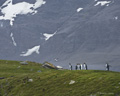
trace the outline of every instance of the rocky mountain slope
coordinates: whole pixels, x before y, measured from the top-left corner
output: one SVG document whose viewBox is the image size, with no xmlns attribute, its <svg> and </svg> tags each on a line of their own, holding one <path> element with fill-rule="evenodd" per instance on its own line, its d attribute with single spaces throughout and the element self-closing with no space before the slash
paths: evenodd
<svg viewBox="0 0 120 96">
<path fill-rule="evenodd" d="M 0 6 L 0 44 L 1 48 L 0 49 L 0 59 L 19 60 L 29 60 L 33 61 L 42 62 L 47 61 L 55 64 L 56 65 L 60 65 L 66 68 L 68 67 L 68 63 L 70 62 L 73 64 L 86 62 L 89 66 L 90 69 L 96 68 L 97 69 L 103 69 L 106 62 L 110 63 L 112 70 L 120 71 L 119 69 L 120 67 L 119 63 L 120 61 L 119 56 L 120 58 L 120 32 L 119 34 L 120 29 L 119 24 L 120 26 L 120 1 L 118 0 L 66 0 L 68 1 L 62 0 L 25 0 L 27 1 L 21 0 L 6 0 L 8 1 L 1 0 Z"/>
</svg>

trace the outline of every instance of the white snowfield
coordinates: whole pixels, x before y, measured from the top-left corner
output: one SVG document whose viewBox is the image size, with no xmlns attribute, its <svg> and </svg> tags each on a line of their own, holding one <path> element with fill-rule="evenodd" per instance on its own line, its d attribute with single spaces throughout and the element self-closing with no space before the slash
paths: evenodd
<svg viewBox="0 0 120 96">
<path fill-rule="evenodd" d="M 93 6 L 98 6 L 100 4 L 102 6 L 106 5 L 107 4 L 111 3 L 111 1 L 99 1 Z M 97 1 L 98 0 L 96 0 L 96 1 Z"/>
<path fill-rule="evenodd" d="M 12 39 L 13 45 L 16 46 L 17 46 L 17 45 L 14 39 L 13 34 L 12 32 L 10 35 L 10 36 Z"/>
<path fill-rule="evenodd" d="M 21 52 L 24 53 L 19 55 L 21 56 L 29 56 L 35 52 L 38 54 L 39 54 L 40 45 L 38 46 L 36 46 L 30 49 L 29 48 L 27 52 Z"/>
<path fill-rule="evenodd" d="M 48 40 L 56 34 L 56 32 L 52 34 L 45 33 L 43 34 L 45 37 L 46 42 Z"/>
<path fill-rule="evenodd" d="M 0 20 L 9 20 L 10 21 L 10 25 L 12 26 L 15 19 L 14 18 L 18 15 L 24 15 L 30 13 L 33 15 L 37 13 L 37 10 L 36 9 L 40 7 L 44 4 L 46 3 L 46 1 L 40 0 L 35 0 L 37 1 L 33 4 L 28 3 L 26 2 L 22 2 L 14 4 L 11 2 L 14 0 L 8 0 L 0 7 L 0 11 L 1 11 L 3 15 L 1 17 L 0 15 Z"/>
<path fill-rule="evenodd" d="M 79 8 L 78 7 L 77 12 L 81 12 L 79 11 L 83 10 L 83 8 Z"/>
</svg>

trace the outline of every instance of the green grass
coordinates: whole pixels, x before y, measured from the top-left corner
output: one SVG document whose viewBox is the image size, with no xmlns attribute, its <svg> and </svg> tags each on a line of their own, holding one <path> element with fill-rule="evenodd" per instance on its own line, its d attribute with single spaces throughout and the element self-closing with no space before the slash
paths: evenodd
<svg viewBox="0 0 120 96">
<path fill-rule="evenodd" d="M 71 70 L 73 71 L 67 70 L 61 70 L 47 69 L 43 68 L 41 64 L 33 62 L 28 62 L 28 65 L 21 65 L 19 61 L 12 61 L 0 60 L 0 77 L 4 77 L 6 79 L 1 79 L 0 82 L 0 96 L 120 96 L 120 73 L 118 72 L 111 72 L 96 70 Z M 71 80 L 75 81 L 75 83 L 71 84 L 69 84 Z M 33 80 L 33 82 L 29 82 L 29 78 Z M 38 72 L 38 70 L 41 70 L 41 72 Z"/>
</svg>

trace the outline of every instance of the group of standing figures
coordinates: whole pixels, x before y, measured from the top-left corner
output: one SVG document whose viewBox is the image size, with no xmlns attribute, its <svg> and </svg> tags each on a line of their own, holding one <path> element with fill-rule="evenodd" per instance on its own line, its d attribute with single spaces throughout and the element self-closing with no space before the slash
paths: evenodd
<svg viewBox="0 0 120 96">
<path fill-rule="evenodd" d="M 85 63 L 81 64 L 77 64 L 76 63 L 75 70 L 80 70 L 85 69 L 83 70 L 88 70 L 87 64 Z M 107 71 L 109 71 L 109 70 L 111 66 L 110 66 L 107 62 L 105 66 Z M 69 64 L 69 69 L 72 70 L 73 70 L 72 64 L 70 62 Z"/>
<path fill-rule="evenodd" d="M 87 70 L 88 68 L 87 69 L 87 64 L 85 63 L 81 64 L 76 64 L 75 69 L 76 70 L 80 70 L 84 69 Z M 69 69 L 72 70 L 73 70 L 73 68 L 70 62 L 69 65 Z"/>
</svg>

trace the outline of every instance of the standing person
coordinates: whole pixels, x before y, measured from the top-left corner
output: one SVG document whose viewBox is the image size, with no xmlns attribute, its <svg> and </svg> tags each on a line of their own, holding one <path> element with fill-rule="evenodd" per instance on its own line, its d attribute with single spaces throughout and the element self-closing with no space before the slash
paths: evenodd
<svg viewBox="0 0 120 96">
<path fill-rule="evenodd" d="M 79 64 L 79 70 L 81 70 L 81 64 Z"/>
<path fill-rule="evenodd" d="M 79 67 L 81 67 L 80 64 L 77 64 L 77 69 L 80 70 L 82 69 Z"/>
<path fill-rule="evenodd" d="M 78 68 L 78 66 L 77 65 L 79 64 L 76 64 L 75 69 L 76 71 Z"/>
<path fill-rule="evenodd" d="M 80 70 L 84 69 L 83 68 L 82 64 L 80 64 Z"/>
<path fill-rule="evenodd" d="M 109 71 L 109 68 L 110 66 L 107 62 L 106 64 L 105 67 L 106 65 L 106 70 Z"/>
<path fill-rule="evenodd" d="M 69 69 L 72 70 L 72 66 L 70 62 L 69 65 Z"/>
<path fill-rule="evenodd" d="M 88 70 L 87 65 L 85 62 L 84 65 L 85 70 Z"/>
</svg>

